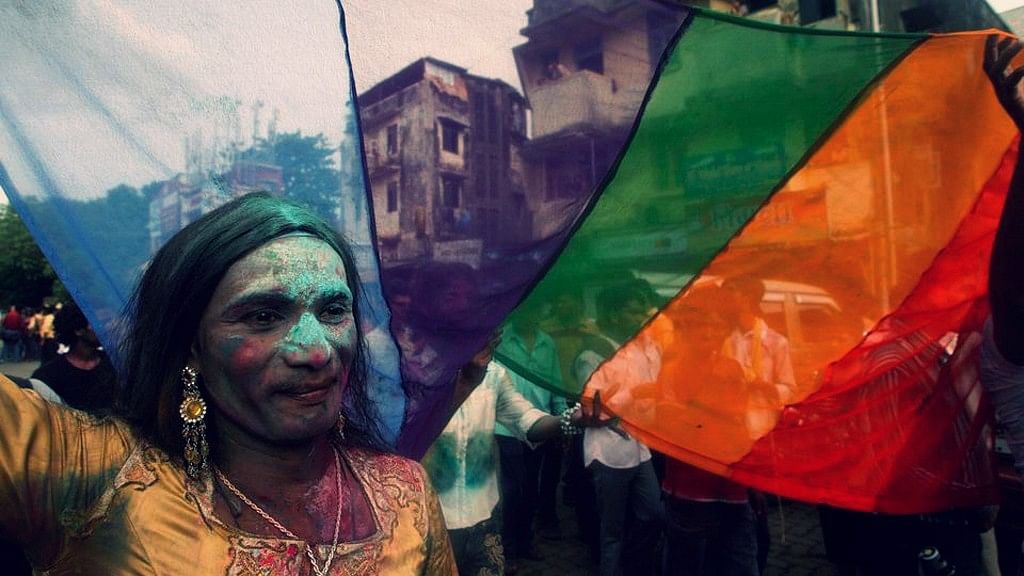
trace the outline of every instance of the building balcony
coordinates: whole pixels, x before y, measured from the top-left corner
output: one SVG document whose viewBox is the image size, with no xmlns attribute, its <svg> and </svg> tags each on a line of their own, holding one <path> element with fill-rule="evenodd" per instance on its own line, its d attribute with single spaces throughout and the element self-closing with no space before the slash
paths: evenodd
<svg viewBox="0 0 1024 576">
<path fill-rule="evenodd" d="M 397 152 L 389 154 L 382 154 L 375 150 L 371 150 L 367 155 L 367 165 L 369 173 L 371 179 L 375 179 L 393 174 L 399 172 L 401 167 L 401 162 Z"/>
<path fill-rule="evenodd" d="M 621 89 L 611 78 L 586 70 L 580 70 L 536 86 L 529 91 L 529 98 L 532 110 L 533 138 L 540 138 L 567 130 L 578 129 L 607 130 L 630 126 L 643 96 L 642 92 Z"/>
</svg>

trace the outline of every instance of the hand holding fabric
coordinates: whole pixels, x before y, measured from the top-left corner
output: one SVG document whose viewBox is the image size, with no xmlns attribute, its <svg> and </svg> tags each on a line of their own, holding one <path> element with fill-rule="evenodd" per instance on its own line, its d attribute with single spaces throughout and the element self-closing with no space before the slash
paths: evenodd
<svg viewBox="0 0 1024 576">
<path fill-rule="evenodd" d="M 620 417 L 614 416 L 605 418 L 601 415 L 606 409 L 602 406 L 601 393 L 596 391 L 593 399 L 589 404 L 589 409 L 586 404 L 582 403 L 576 409 L 571 418 L 574 425 L 586 428 L 596 428 L 607 427 L 624 438 L 628 438 L 628 436 L 618 425 L 620 421 Z"/>
<path fill-rule="evenodd" d="M 1020 89 L 1020 83 L 1024 75 L 1024 66 L 1014 68 L 1010 63 L 1024 48 L 1020 41 L 1012 38 L 999 39 L 995 34 L 987 38 L 985 50 L 985 55 L 983 67 L 993 85 L 997 98 L 1019 129 L 1024 130 L 1024 101 Z"/>
</svg>

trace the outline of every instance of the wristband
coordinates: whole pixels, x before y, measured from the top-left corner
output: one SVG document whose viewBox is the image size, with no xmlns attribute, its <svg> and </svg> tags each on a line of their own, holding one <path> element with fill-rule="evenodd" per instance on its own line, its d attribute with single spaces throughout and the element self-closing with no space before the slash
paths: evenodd
<svg viewBox="0 0 1024 576">
<path fill-rule="evenodd" d="M 560 416 L 560 425 L 563 436 L 573 436 L 581 434 L 583 432 L 583 428 L 574 424 L 572 421 L 572 415 L 582 407 L 578 401 L 575 405 L 565 409 Z"/>
</svg>

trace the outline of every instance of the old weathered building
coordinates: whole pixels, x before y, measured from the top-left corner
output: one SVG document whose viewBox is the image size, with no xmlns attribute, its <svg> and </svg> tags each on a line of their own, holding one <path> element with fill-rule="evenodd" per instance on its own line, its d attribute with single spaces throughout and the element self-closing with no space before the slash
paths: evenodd
<svg viewBox="0 0 1024 576">
<path fill-rule="evenodd" d="M 528 15 L 528 25 L 520 31 L 528 40 L 513 50 L 522 85 L 532 112 L 532 138 L 524 153 L 527 163 L 529 200 L 538 215 L 534 224 L 535 233 L 542 238 L 559 229 L 605 175 L 626 140 L 663 51 L 679 27 L 681 14 L 657 2 L 645 0 L 536 0 Z"/>
<path fill-rule="evenodd" d="M 529 240 L 532 235 L 519 153 L 526 136 L 524 101 L 515 89 L 503 82 L 476 76 L 457 66 L 429 57 L 418 60 L 359 95 L 359 105 L 381 257 L 388 264 L 424 259 L 465 262 L 476 267 L 485 251 L 497 250 Z"/>
</svg>

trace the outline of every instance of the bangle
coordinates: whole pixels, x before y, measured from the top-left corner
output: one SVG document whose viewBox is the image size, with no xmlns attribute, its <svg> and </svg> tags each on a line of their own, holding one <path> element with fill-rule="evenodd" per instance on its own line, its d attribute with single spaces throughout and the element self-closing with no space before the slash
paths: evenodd
<svg viewBox="0 0 1024 576">
<path fill-rule="evenodd" d="M 574 436 L 582 433 L 584 429 L 572 423 L 572 415 L 582 406 L 578 402 L 573 406 L 565 409 L 560 416 L 560 425 L 563 436 Z"/>
</svg>

